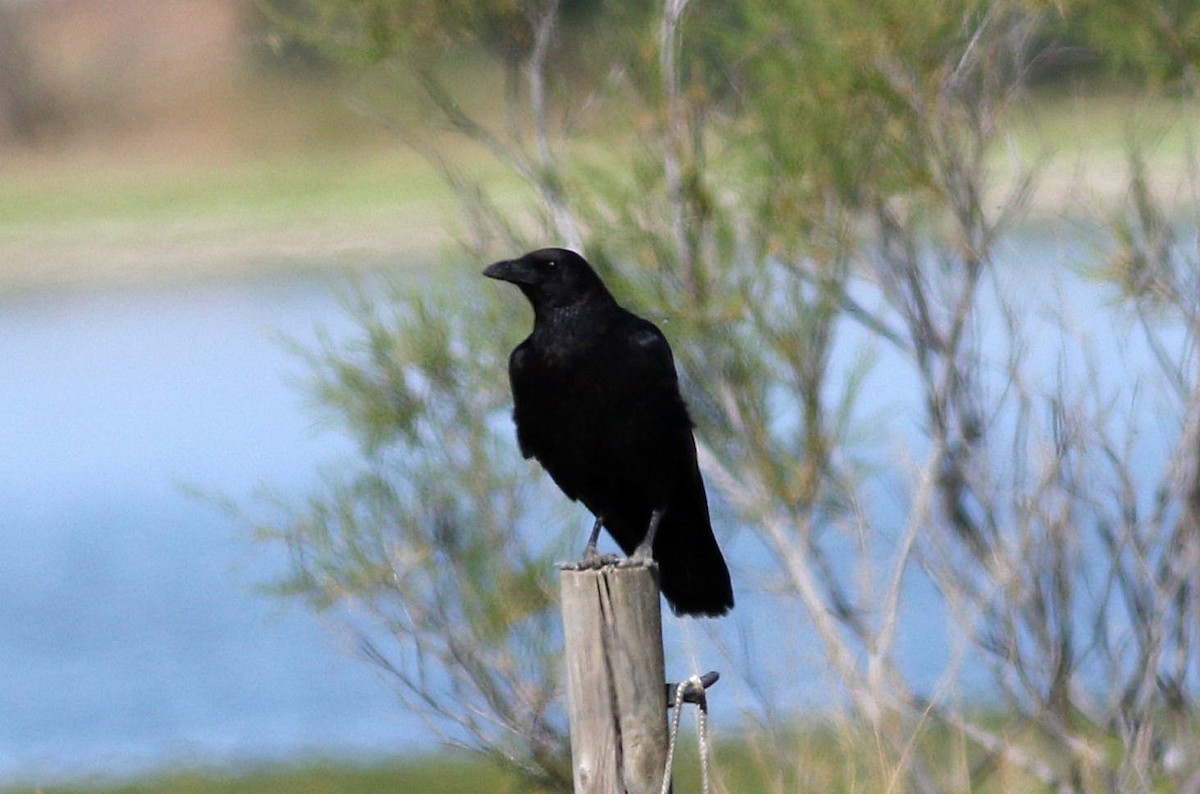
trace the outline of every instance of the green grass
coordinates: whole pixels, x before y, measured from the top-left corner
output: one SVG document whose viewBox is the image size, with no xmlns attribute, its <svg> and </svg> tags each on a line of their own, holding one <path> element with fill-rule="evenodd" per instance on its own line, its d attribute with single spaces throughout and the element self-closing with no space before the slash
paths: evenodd
<svg viewBox="0 0 1200 794">
<path fill-rule="evenodd" d="M 157 164 L 135 170 L 124 165 L 81 162 L 77 168 L 59 168 L 4 181 L 0 190 L 0 229 L 9 231 L 18 226 L 91 224 L 111 220 L 152 223 L 182 216 L 225 218 L 251 213 L 274 223 L 316 212 L 328 215 L 356 215 L 362 212 L 402 211 L 408 203 L 448 198 L 448 193 L 432 169 L 405 151 L 367 156 L 361 152 L 345 159 L 249 161 L 222 166 L 203 164 Z"/>
<path fill-rule="evenodd" d="M 197 108 L 166 108 L 159 119 L 125 127 L 89 128 L 87 119 L 80 122 L 87 131 L 40 151 L 7 153 L 0 162 L 0 235 L 22 227 L 88 225 L 112 221 L 151 224 L 184 216 L 225 220 L 252 215 L 262 223 L 282 226 L 317 215 L 338 220 L 410 212 L 420 205 L 449 203 L 453 195 L 433 166 L 384 125 L 350 108 L 351 95 L 407 130 L 405 136 L 446 146 L 457 167 L 500 188 L 515 185 L 504 169 L 478 147 L 444 130 L 429 130 L 422 113 L 406 96 L 404 86 L 350 86 L 335 80 L 304 82 L 257 74 L 196 100 Z M 486 90 L 486 81 L 466 70 L 455 78 L 477 94 Z M 499 110 L 485 105 L 482 111 L 495 114 Z"/>
<path fill-rule="evenodd" d="M 335 86 L 260 86 L 228 103 L 213 139 L 173 136 L 171 129 L 119 147 L 88 143 L 63 152 L 7 158 L 0 173 L 0 295 L 14 290 L 230 275 L 294 269 L 376 268 L 392 261 L 434 263 L 451 241 L 461 218 L 457 202 L 437 170 L 395 136 L 352 112 Z M 1034 216 L 1061 217 L 1064 201 L 1082 191 L 1094 199 L 1115 200 L 1124 194 L 1124 153 L 1131 136 L 1150 144 L 1151 171 L 1179 181 L 1185 146 L 1179 102 L 1117 94 L 1082 97 L 1059 92 L 1038 95 L 1011 120 L 1010 146 L 1028 162 L 1050 156 L 1030 209 Z M 527 194 L 514 176 L 480 148 L 443 134 L 457 166 L 507 200 L 519 201 Z M 614 130 L 578 147 L 602 158 L 608 134 L 624 146 L 628 130 Z M 995 155 L 1002 174 L 1009 166 L 1006 150 Z M 413 108 L 399 107 L 393 115 L 412 121 Z"/>
<path fill-rule="evenodd" d="M 1022 149 L 1034 153 L 1043 147 L 1070 156 L 1080 153 L 1089 154 L 1101 160 L 1122 159 L 1132 142 L 1148 148 L 1151 157 L 1180 158 L 1185 154 L 1185 104 L 1178 98 L 1113 91 L 1082 94 L 1056 88 L 1035 93 L 1014 118 L 1013 133 Z"/>
<path fill-rule="evenodd" d="M 305 792 L 320 794 L 391 791 L 430 794 L 461 792 L 472 794 L 539 794 L 514 777 L 480 761 L 450 755 L 380 764 L 372 767 L 316 764 L 293 768 L 265 768 L 227 775 L 197 773 L 168 775 L 122 787 L 43 790 L 65 794 L 240 794 L 252 792 Z M 870 732 L 840 724 L 821 722 L 780 735 L 773 744 L 748 736 L 728 737 L 716 742 L 712 760 L 713 790 L 749 794 L 764 792 L 820 791 L 828 794 L 885 791 L 894 783 L 895 770 L 880 755 Z M 692 713 L 686 714 L 680 728 L 679 747 L 673 770 L 674 790 L 681 793 L 701 791 L 701 774 Z M 924 735 L 924 748 L 946 774 L 964 759 L 964 751 L 947 731 L 934 731 Z M 978 790 L 990 792 L 1030 789 L 1027 777 L 1009 772 Z"/>
<path fill-rule="evenodd" d="M 287 766 L 266 766 L 240 769 L 167 772 L 120 783 L 82 782 L 74 785 L 25 788 L 0 788 L 0 794 L 34 791 L 44 794 L 287 794 L 376 794 L 380 792 L 411 792 L 423 794 L 540 794 L 513 775 L 482 761 L 450 756 L 436 756 L 360 765 L 318 762 Z M 763 768 L 748 746 L 737 743 L 721 745 L 715 752 L 714 769 L 728 791 L 746 793 L 770 790 L 764 780 Z M 827 735 L 808 739 L 810 751 L 819 750 L 822 759 L 806 765 L 805 780 L 817 790 L 835 792 L 842 789 L 828 786 L 836 777 L 830 767 L 839 766 L 837 750 Z M 686 724 L 681 730 L 681 749 L 675 764 L 675 791 L 700 791 L 700 769 L 691 728 Z M 779 779 L 785 782 L 788 790 L 795 790 L 800 777 L 795 764 L 785 763 L 777 769 Z"/>
<path fill-rule="evenodd" d="M 252 217 L 257 225 L 281 227 L 317 217 L 342 220 L 420 213 L 425 206 L 451 207 L 454 198 L 436 170 L 418 154 L 381 130 L 363 131 L 363 121 L 325 96 L 323 112 L 336 113 L 348 129 L 344 140 L 286 140 L 273 147 L 278 129 L 259 120 L 252 138 L 230 152 L 193 151 L 184 143 L 180 152 L 108 157 L 95 151 L 62 157 L 11 159 L 0 173 L 0 238 L 22 231 L 63 227 L 86 228 L 114 222 L 150 226 L 184 218 L 244 223 Z M 1013 119 L 1012 133 L 1017 149 L 1030 156 L 1049 150 L 1068 160 L 1080 154 L 1097 163 L 1120 161 L 1131 138 L 1150 144 L 1154 156 L 1170 160 L 1182 157 L 1183 143 L 1179 104 L 1166 99 L 1146 99 L 1122 95 L 1079 97 L 1058 93 L 1038 96 Z M 464 170 L 488 183 L 515 191 L 515 179 L 477 147 L 461 145 L 452 154 Z M 258 111 L 286 115 L 292 110 L 299 125 L 315 111 L 298 111 L 308 93 L 279 106 Z"/>
<path fill-rule="evenodd" d="M 373 794 L 380 792 L 416 792 L 430 794 L 548 794 L 527 784 L 515 775 L 477 757 L 446 753 L 356 765 L 322 760 L 301 760 L 294 764 L 169 771 L 121 782 L 93 780 L 62 786 L 0 787 L 0 793 L 79 794 Z M 813 791 L 834 794 L 911 791 L 892 751 L 884 748 L 869 726 L 833 717 L 809 721 L 767 739 L 766 734 L 724 730 L 715 740 L 712 761 L 713 791 L 740 794 Z M 988 756 L 950 728 L 930 721 L 914 729 L 908 752 L 922 757 L 925 768 L 949 791 L 970 791 L 988 794 L 1047 790 L 1016 763 Z M 673 774 L 674 790 L 683 794 L 702 790 L 693 714 L 686 713 L 681 726 Z M 975 722 L 1032 751 L 1046 740 L 1033 727 L 1013 728 L 1013 719 L 1000 712 L 987 711 L 974 714 Z M 1172 790 L 1170 780 L 1158 779 L 1149 790 L 1164 794 Z M 1115 765 L 1120 749 L 1112 740 L 1096 735 L 1097 746 L 1111 745 Z M 1061 759 L 1035 752 L 1053 765 Z"/>
<path fill-rule="evenodd" d="M 222 771 L 208 770 L 168 772 L 121 783 L 83 782 L 75 785 L 0 789 L 0 794 L 34 791 L 44 794 L 347 794 L 376 794 L 380 792 L 418 792 L 422 794 L 543 794 L 510 774 L 482 761 L 452 756 L 436 756 L 363 765 L 315 762 L 289 766 L 269 766 Z M 785 736 L 772 747 L 751 741 L 723 741 L 714 750 L 712 770 L 715 791 L 755 794 L 759 792 L 821 791 L 827 794 L 893 790 L 894 772 L 874 751 L 871 738 L 843 727 L 826 726 Z M 673 772 L 675 792 L 700 792 L 701 775 L 690 714 L 681 728 L 680 747 Z M 940 744 L 930 756 L 945 765 L 942 774 L 961 764 L 965 752 L 942 736 L 932 740 Z M 978 790 L 988 792 L 1032 789 L 1026 776 L 1002 773 Z"/>
<path fill-rule="evenodd" d="M 102 283 L 137 283 L 312 269 L 355 269 L 437 262 L 461 216 L 455 198 L 433 167 L 399 144 L 338 150 L 315 156 L 287 150 L 267 158 L 238 158 L 230 162 L 193 161 L 132 163 L 88 157 L 14 168 L 0 178 L 0 293 Z M 468 162 L 468 166 L 502 191 L 516 186 L 493 164 Z M 479 156 L 465 149 L 464 158 Z"/>
<path fill-rule="evenodd" d="M 461 794 L 466 791 L 481 794 L 538 794 L 519 784 L 515 777 L 480 761 L 443 758 L 425 758 L 389 762 L 363 766 L 332 763 L 316 763 L 294 767 L 266 767 L 227 772 L 199 771 L 169 773 L 120 784 L 80 784 L 76 786 L 0 789 L 4 794 L 31 791 L 47 794 L 216 794 L 377 794 L 381 792 L 419 792 L 423 794 Z"/>
<path fill-rule="evenodd" d="M 0 297 L 26 291 L 237 276 L 305 269 L 342 270 L 436 263 L 452 239 L 461 215 L 455 197 L 436 169 L 394 135 L 348 108 L 341 85 L 254 84 L 251 88 L 207 100 L 202 119 L 189 115 L 131 131 L 93 131 L 61 147 L 31 152 L 5 152 L 0 164 Z M 520 183 L 477 147 L 455 144 L 455 164 L 503 195 L 520 195 Z"/>
</svg>

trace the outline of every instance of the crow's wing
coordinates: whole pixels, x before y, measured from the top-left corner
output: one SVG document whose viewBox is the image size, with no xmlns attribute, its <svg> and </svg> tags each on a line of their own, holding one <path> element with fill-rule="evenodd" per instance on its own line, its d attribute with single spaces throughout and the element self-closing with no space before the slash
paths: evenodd
<svg viewBox="0 0 1200 794">
<path fill-rule="evenodd" d="M 545 435 L 536 405 L 544 399 L 544 395 L 538 395 L 548 385 L 539 381 L 545 380 L 540 375 L 541 368 L 537 365 L 535 352 L 529 339 L 526 339 L 511 352 L 509 360 L 509 375 L 514 404 L 513 415 L 520 452 L 526 460 L 537 454 L 540 437 Z"/>
<path fill-rule="evenodd" d="M 628 344 L 631 354 L 629 360 L 631 376 L 639 377 L 646 386 L 655 389 L 677 390 L 677 376 L 672 352 L 665 337 L 653 323 L 630 314 L 634 322 L 632 330 L 628 337 Z"/>
</svg>

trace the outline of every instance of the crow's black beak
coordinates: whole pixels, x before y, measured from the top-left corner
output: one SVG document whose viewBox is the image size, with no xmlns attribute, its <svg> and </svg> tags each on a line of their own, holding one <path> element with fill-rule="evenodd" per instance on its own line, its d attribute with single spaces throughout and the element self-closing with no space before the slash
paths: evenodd
<svg viewBox="0 0 1200 794">
<path fill-rule="evenodd" d="M 530 283 L 533 275 L 532 270 L 523 259 L 499 261 L 490 265 L 481 273 L 486 277 L 517 284 Z"/>
<path fill-rule="evenodd" d="M 506 280 L 506 274 L 511 268 L 511 261 L 506 260 L 493 263 L 483 270 L 482 275 L 486 277 L 501 280 Z"/>
</svg>

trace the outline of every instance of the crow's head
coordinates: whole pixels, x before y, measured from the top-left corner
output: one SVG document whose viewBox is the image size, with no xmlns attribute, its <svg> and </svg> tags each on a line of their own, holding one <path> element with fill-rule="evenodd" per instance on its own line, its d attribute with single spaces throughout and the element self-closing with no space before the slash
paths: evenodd
<svg viewBox="0 0 1200 794">
<path fill-rule="evenodd" d="M 497 262 L 487 267 L 483 272 L 484 276 L 513 283 L 519 287 L 537 310 L 564 307 L 609 294 L 598 276 L 583 257 L 570 250 L 558 248 L 545 248 L 527 254 L 519 258 Z"/>
</svg>

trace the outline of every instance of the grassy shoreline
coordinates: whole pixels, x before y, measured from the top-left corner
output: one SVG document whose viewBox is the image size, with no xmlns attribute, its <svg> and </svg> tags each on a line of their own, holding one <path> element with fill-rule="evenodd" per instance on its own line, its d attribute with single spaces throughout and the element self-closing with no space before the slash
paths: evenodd
<svg viewBox="0 0 1200 794">
<path fill-rule="evenodd" d="M 348 794 L 376 794 L 381 791 L 416 792 L 423 794 L 547 794 L 519 777 L 481 757 L 461 752 L 445 752 L 356 763 L 320 757 L 301 757 L 293 763 L 278 762 L 227 767 L 202 767 L 160 771 L 118 781 L 94 779 L 59 785 L 17 787 L 0 785 L 0 794 L 35 791 L 39 794 Z M 895 769 L 874 752 L 878 739 L 870 727 L 833 717 L 802 719 L 793 729 L 762 733 L 727 729 L 713 742 L 711 771 L 714 790 L 745 793 L 776 791 L 819 791 L 835 794 L 896 789 Z M 970 772 L 985 756 L 940 725 L 922 725 L 913 738 L 913 751 L 925 756 L 947 780 L 962 780 L 961 789 L 989 793 L 1042 790 L 1040 784 L 1018 765 L 993 757 L 986 772 Z M 672 769 L 676 792 L 701 790 L 701 766 L 688 714 L 681 729 L 679 750 Z M 1005 718 L 986 709 L 978 714 L 982 725 L 1004 722 Z M 1010 738 L 1018 743 L 1039 741 L 1034 730 Z"/>
<path fill-rule="evenodd" d="M 69 784 L 0 786 L 0 794 L 35 792 L 39 794 L 266 794 L 303 792 L 307 794 L 374 794 L 381 791 L 418 792 L 425 794 L 458 794 L 463 791 L 484 794 L 516 791 L 520 786 L 514 776 L 478 760 L 446 756 L 413 756 L 367 763 L 340 762 L 323 759 L 300 759 L 294 764 L 277 763 L 158 771 L 123 779 L 90 778 Z M 526 788 L 526 794 L 538 794 Z"/>
<path fill-rule="evenodd" d="M 439 261 L 452 243 L 461 218 L 453 193 L 430 164 L 397 140 L 363 136 L 321 149 L 282 146 L 278 151 L 192 152 L 182 157 L 163 144 L 135 146 L 119 154 L 94 147 L 66 153 L 7 157 L 0 179 L 0 299 L 21 293 L 182 282 L 307 271 L 352 271 Z M 1078 216 L 1097 220 L 1117 209 L 1126 192 L 1128 176 L 1124 148 L 1131 139 L 1148 142 L 1151 187 L 1170 207 L 1190 208 L 1197 185 L 1188 183 L 1183 113 L 1175 102 L 1127 97 L 1042 97 L 1015 118 L 1008 151 L 996 153 L 997 175 L 1012 174 L 1021 163 L 1042 163 L 1027 215 L 1033 223 L 1050 223 Z M 502 198 L 522 196 L 522 187 L 498 164 L 479 151 L 466 148 L 456 154 L 464 171 L 494 187 Z"/>
</svg>

